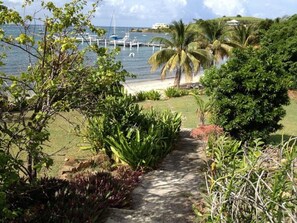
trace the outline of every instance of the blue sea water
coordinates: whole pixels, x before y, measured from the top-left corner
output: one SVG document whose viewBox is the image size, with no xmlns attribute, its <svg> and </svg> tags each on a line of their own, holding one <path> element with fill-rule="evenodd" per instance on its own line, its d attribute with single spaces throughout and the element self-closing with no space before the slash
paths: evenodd
<svg viewBox="0 0 297 223">
<path fill-rule="evenodd" d="M 133 74 L 136 75 L 136 79 L 131 81 L 160 79 L 160 72 L 159 70 L 153 73 L 151 72 L 151 68 L 147 61 L 151 55 L 159 49 L 159 47 L 152 47 L 142 46 L 138 48 L 136 47 L 121 47 L 120 53 L 116 57 L 117 60 L 121 61 L 124 69 Z M 25 71 L 30 63 L 34 63 L 34 58 L 30 57 L 22 50 L 15 47 L 2 47 L 1 52 L 6 52 L 6 58 L 2 61 L 6 64 L 0 67 L 0 72 L 3 72 L 7 74 L 19 75 L 23 71 Z M 140 42 L 144 43 L 148 43 L 153 37 L 160 36 L 165 37 L 166 34 L 154 33 L 130 32 L 130 39 L 135 39 Z M 12 25 L 7 25 L 3 27 L 7 35 L 17 36 L 20 32 L 19 27 Z M 132 27 L 117 27 L 116 32 L 117 36 L 123 37 L 125 33 L 130 31 Z M 38 33 L 38 30 L 42 30 L 42 26 L 32 26 L 31 31 Z M 89 56 L 88 59 L 90 62 L 95 61 L 96 57 Z M 110 28 L 105 27 L 107 33 L 106 37 L 110 35 Z M 79 43 L 82 48 L 83 44 Z M 133 58 L 131 55 L 132 52 Z"/>
</svg>

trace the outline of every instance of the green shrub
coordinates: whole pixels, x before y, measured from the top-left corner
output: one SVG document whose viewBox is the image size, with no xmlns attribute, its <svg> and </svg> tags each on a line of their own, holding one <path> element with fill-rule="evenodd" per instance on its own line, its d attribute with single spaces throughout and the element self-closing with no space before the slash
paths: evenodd
<svg viewBox="0 0 297 223">
<path fill-rule="evenodd" d="M 165 95 L 169 98 L 175 97 L 179 97 L 184 96 L 189 94 L 189 92 L 187 90 L 174 87 L 170 87 L 165 90 Z"/>
<path fill-rule="evenodd" d="M 108 136 L 106 140 L 115 156 L 123 162 L 126 163 L 135 169 L 139 167 L 147 167 L 154 168 L 158 162 L 171 151 L 174 142 L 180 129 L 181 121 L 181 115 L 176 113 L 173 114 L 168 111 L 161 113 L 159 113 L 152 111 L 147 113 L 142 122 L 141 125 L 130 128 L 127 133 L 120 131 L 120 127 L 115 134 Z"/>
<path fill-rule="evenodd" d="M 161 96 L 161 95 L 158 91 L 154 90 L 152 90 L 145 92 L 146 98 L 146 99 L 151 100 L 160 100 Z"/>
<path fill-rule="evenodd" d="M 257 50 L 252 49 L 238 50 L 234 51 L 233 55 L 224 66 L 223 64 L 219 69 L 214 68 L 206 72 L 202 82 L 206 89 L 206 91 L 213 103 L 213 116 L 214 124 L 223 127 L 225 131 L 231 134 L 231 136 L 244 141 L 259 138 L 266 139 L 270 133 L 274 132 L 282 127 L 278 122 L 285 116 L 285 111 L 282 106 L 287 105 L 289 101 L 287 92 L 289 84 L 289 79 L 283 69 L 278 58 L 261 48 Z"/>
<path fill-rule="evenodd" d="M 142 91 L 138 92 L 137 91 L 136 97 L 136 99 L 139 103 L 141 101 L 145 101 L 146 99 L 146 92 Z"/>
<path fill-rule="evenodd" d="M 207 150 L 208 155 L 210 159 L 207 175 L 207 192 L 204 197 L 202 205 L 196 206 L 195 213 L 200 217 L 199 222 L 296 222 L 297 218 L 297 196 L 296 191 L 297 189 L 296 180 L 297 175 L 295 166 L 297 157 L 297 148 L 296 144 L 297 138 L 291 140 L 283 144 L 278 147 L 264 146 L 260 140 L 254 140 L 253 146 L 243 145 L 240 141 L 232 140 L 227 137 L 223 136 L 209 143 Z"/>
<path fill-rule="evenodd" d="M 99 151 L 104 149 L 110 158 L 112 153 L 109 146 L 106 146 L 105 142 L 105 138 L 110 135 L 113 135 L 117 132 L 118 128 L 125 133 L 133 126 L 138 126 L 142 121 L 144 115 L 140 112 L 142 111 L 139 105 L 134 103 L 133 97 L 126 95 L 122 97 L 108 97 L 105 101 L 104 108 L 101 116 L 95 116 L 89 118 L 84 131 L 82 133 L 84 140 L 85 144 L 80 147 L 86 149 L 91 149 L 95 154 Z"/>
</svg>

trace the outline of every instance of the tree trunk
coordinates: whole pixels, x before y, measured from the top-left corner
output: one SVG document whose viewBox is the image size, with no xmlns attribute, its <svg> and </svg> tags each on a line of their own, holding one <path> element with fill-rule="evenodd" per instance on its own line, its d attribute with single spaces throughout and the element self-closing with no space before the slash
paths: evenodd
<svg viewBox="0 0 297 223">
<path fill-rule="evenodd" d="M 174 82 L 174 87 L 175 85 L 178 89 L 180 87 L 181 75 L 181 67 L 178 67 L 176 71 L 175 81 Z"/>
<path fill-rule="evenodd" d="M 33 158 L 31 153 L 29 152 L 28 151 L 27 163 L 27 167 L 28 175 L 29 179 L 28 179 L 30 183 L 33 181 Z"/>
</svg>

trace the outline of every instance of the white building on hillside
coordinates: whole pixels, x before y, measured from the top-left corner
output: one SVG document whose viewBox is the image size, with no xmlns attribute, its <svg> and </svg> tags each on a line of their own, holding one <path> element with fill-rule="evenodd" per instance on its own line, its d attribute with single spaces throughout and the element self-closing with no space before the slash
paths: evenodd
<svg viewBox="0 0 297 223">
<path fill-rule="evenodd" d="M 227 25 L 232 26 L 238 26 L 240 22 L 236 20 L 232 19 L 234 20 L 227 21 L 227 23 L 226 21 Z"/>
<path fill-rule="evenodd" d="M 169 28 L 169 26 L 167 24 L 163 23 L 155 23 L 152 27 L 152 29 L 158 29 L 165 28 Z"/>
</svg>

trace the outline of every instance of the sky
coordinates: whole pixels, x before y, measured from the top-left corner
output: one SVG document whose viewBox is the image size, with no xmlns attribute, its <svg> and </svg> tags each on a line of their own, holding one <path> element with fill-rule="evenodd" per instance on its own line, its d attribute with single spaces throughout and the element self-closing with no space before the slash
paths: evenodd
<svg viewBox="0 0 297 223">
<path fill-rule="evenodd" d="M 225 16 L 234 16 L 238 15 L 245 16 L 250 16 L 273 19 L 279 17 L 291 15 L 297 13 L 297 0 L 102 0 L 97 9 L 93 23 L 99 26 L 111 26 L 113 17 L 116 25 L 116 26 L 129 27 L 150 27 L 155 23 L 163 23 L 170 24 L 172 21 L 182 19 L 186 24 L 194 20 L 192 19 L 210 19 Z M 3 0 L 5 5 L 18 11 L 24 14 L 24 9 L 21 6 L 24 0 Z M 37 5 L 42 1 L 38 0 L 35 0 L 35 3 L 29 8 L 25 10 L 27 14 L 38 11 L 41 8 Z M 51 0 L 58 5 L 68 2 L 70 0 Z M 39 12 L 38 16 L 42 16 L 42 12 Z"/>
</svg>

